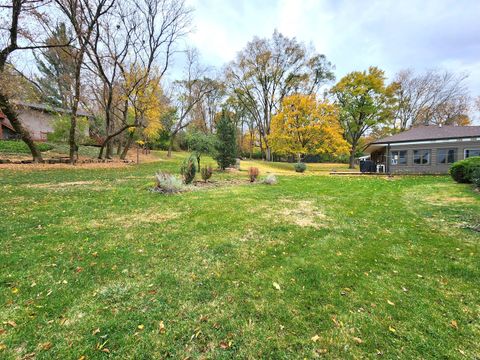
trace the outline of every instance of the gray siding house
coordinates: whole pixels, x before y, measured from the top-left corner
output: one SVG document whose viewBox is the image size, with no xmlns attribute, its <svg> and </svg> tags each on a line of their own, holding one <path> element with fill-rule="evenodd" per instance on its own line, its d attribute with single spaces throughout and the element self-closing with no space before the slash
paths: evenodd
<svg viewBox="0 0 480 360">
<path fill-rule="evenodd" d="M 58 115 L 67 115 L 71 112 L 67 109 L 58 108 L 43 104 L 28 103 L 17 101 L 11 101 L 16 107 L 18 117 L 23 126 L 28 130 L 33 140 L 38 141 L 46 141 L 49 133 L 53 132 L 54 128 L 54 124 L 58 119 Z M 1 112 L 0 119 L 0 139 L 13 139 L 18 138 L 18 136 L 8 120 Z M 78 112 L 78 116 L 83 117 L 91 117 L 88 113 L 80 110 Z M 87 137 L 89 134 L 87 128 L 84 133 Z"/>
<path fill-rule="evenodd" d="M 395 135 L 377 140 L 369 144 L 365 152 L 370 155 L 371 161 L 378 165 L 377 168 L 384 169 L 386 173 L 399 174 L 405 173 L 418 174 L 447 174 L 451 164 L 459 160 L 474 156 L 480 156 L 480 126 L 419 126 Z"/>
</svg>

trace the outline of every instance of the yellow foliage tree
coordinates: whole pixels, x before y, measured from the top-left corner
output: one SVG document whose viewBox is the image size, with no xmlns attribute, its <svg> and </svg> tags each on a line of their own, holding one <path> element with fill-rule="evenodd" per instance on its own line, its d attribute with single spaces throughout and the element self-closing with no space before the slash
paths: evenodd
<svg viewBox="0 0 480 360">
<path fill-rule="evenodd" d="M 271 131 L 269 138 L 273 150 L 280 155 L 297 155 L 299 162 L 303 154 L 330 154 L 339 155 L 348 153 L 348 145 L 342 135 L 342 129 L 339 122 L 338 113 L 336 106 L 327 102 L 319 102 L 314 95 L 303 95 L 297 94 L 283 98 L 281 111 L 272 118 Z"/>
<path fill-rule="evenodd" d="M 134 124 L 143 128 L 143 136 L 148 140 L 153 140 L 157 138 L 162 128 L 161 118 L 167 107 L 166 101 L 161 84 L 159 76 L 147 76 L 146 70 L 134 68 L 126 75 L 125 88 L 131 87 L 129 98 L 130 104 L 129 112 L 134 120 Z"/>
</svg>

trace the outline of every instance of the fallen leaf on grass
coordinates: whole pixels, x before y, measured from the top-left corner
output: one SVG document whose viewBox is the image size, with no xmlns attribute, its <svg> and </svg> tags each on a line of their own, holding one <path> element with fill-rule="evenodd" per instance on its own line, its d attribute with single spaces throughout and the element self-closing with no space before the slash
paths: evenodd
<svg viewBox="0 0 480 360">
<path fill-rule="evenodd" d="M 353 340 L 358 344 L 362 344 L 363 342 L 363 340 L 362 339 L 357 337 L 353 337 Z"/>
<path fill-rule="evenodd" d="M 10 320 L 3 323 L 7 325 L 8 325 L 12 327 L 16 327 L 17 325 L 15 321 Z"/>
<path fill-rule="evenodd" d="M 272 282 L 274 283 L 272 284 L 275 289 L 277 290 L 281 290 L 281 289 L 280 285 L 276 282 Z"/>
<path fill-rule="evenodd" d="M 100 332 L 100 329 L 98 328 L 94 330 L 93 329 L 92 335 L 95 335 Z"/>
<path fill-rule="evenodd" d="M 458 330 L 458 324 L 456 320 L 452 320 L 450 324 L 450 326 L 456 330 Z"/>
<path fill-rule="evenodd" d="M 146 327 L 142 324 L 140 324 L 140 326 L 139 324 L 137 328 L 140 330 L 144 330 L 144 327 Z"/>
<path fill-rule="evenodd" d="M 317 342 L 320 338 L 320 336 L 319 335 L 314 335 L 311 339 L 313 342 Z"/>
<path fill-rule="evenodd" d="M 159 331 L 162 335 L 163 334 L 166 332 L 166 329 L 163 321 L 160 321 L 159 326 Z"/>
<path fill-rule="evenodd" d="M 389 330 L 390 332 L 395 333 L 396 331 L 396 329 L 391 326 L 389 326 Z"/>
<path fill-rule="evenodd" d="M 221 341 L 219 345 L 222 349 L 226 350 L 230 348 L 232 343 L 230 342 L 232 341 L 227 342 L 225 341 Z"/>
<path fill-rule="evenodd" d="M 395 306 L 395 303 L 387 299 L 387 303 L 392 306 Z"/>
<path fill-rule="evenodd" d="M 17 294 L 19 291 L 19 289 L 15 287 L 14 288 L 13 287 L 11 291 L 12 293 L 13 294 Z"/>
<path fill-rule="evenodd" d="M 86 356 L 84 355 L 83 355 L 77 360 L 86 360 Z"/>
<path fill-rule="evenodd" d="M 52 347 L 52 343 L 51 342 L 48 342 L 40 344 L 41 349 L 46 351 L 50 349 Z"/>
</svg>

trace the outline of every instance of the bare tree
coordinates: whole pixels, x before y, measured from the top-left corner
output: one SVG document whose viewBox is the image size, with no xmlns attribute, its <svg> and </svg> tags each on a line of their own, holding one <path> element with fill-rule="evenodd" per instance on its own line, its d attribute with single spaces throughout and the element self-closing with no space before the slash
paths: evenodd
<svg viewBox="0 0 480 360">
<path fill-rule="evenodd" d="M 172 0 L 141 0 L 134 3 L 122 3 L 117 5 L 114 12 L 97 24 L 96 36 L 92 37 L 89 49 L 89 56 L 99 77 L 103 83 L 102 91 L 104 95 L 105 138 L 100 149 L 99 158 L 103 156 L 104 147 L 107 147 L 107 158 L 111 156 L 111 141 L 129 128 L 136 128 L 144 126 L 142 111 L 139 99 L 152 82 L 156 82 L 163 77 L 169 67 L 172 55 L 175 51 L 175 43 L 189 31 L 191 19 L 191 10 L 187 8 L 184 1 Z M 120 97 L 123 101 L 113 105 L 114 95 L 119 83 L 123 91 Z M 131 132 L 121 157 L 125 157 L 133 137 L 133 132 Z M 133 122 L 129 121 L 127 114 L 130 107 L 134 110 L 135 118 Z"/>
<path fill-rule="evenodd" d="M 262 141 L 265 146 L 267 160 L 271 160 L 271 153 L 268 138 L 272 115 L 279 109 L 282 99 L 292 93 L 297 92 L 309 94 L 316 93 L 325 82 L 333 79 L 332 66 L 323 55 L 317 54 L 310 48 L 299 42 L 294 38 L 290 39 L 275 31 L 271 39 L 264 39 L 254 38 L 238 55 L 237 59 L 228 65 L 226 72 L 227 81 L 230 86 L 230 90 L 236 95 L 255 121 Z"/>
<path fill-rule="evenodd" d="M 110 9 L 114 6 L 115 0 L 54 0 L 61 11 L 71 24 L 76 37 L 76 41 L 77 51 L 73 53 L 75 57 L 74 86 L 74 91 L 70 111 L 70 132 L 69 136 L 70 154 L 70 162 L 74 164 L 77 146 L 75 137 L 78 107 L 81 99 L 82 83 L 81 73 L 84 66 L 85 56 L 92 38 L 98 28 L 99 19 L 110 11 Z"/>
<path fill-rule="evenodd" d="M 42 11 L 47 5 L 42 0 L 14 0 L 10 1 L 1 1 L 0 6 L 1 23 L 0 30 L 0 80 L 6 75 L 6 68 L 9 58 L 14 52 L 24 50 L 34 50 L 64 46 L 69 44 L 46 44 L 38 34 L 33 35 L 32 29 L 36 26 L 43 27 L 46 16 Z M 27 129 L 22 125 L 5 89 L 0 86 L 0 108 L 7 117 L 15 130 L 30 149 L 34 162 L 39 162 L 43 161 L 41 154 L 35 145 Z"/>
<path fill-rule="evenodd" d="M 176 108 L 177 114 L 176 120 L 169 130 L 170 141 L 169 143 L 168 156 L 170 157 L 172 152 L 174 141 L 177 134 L 191 123 L 194 118 L 193 115 L 195 107 L 207 96 L 215 90 L 215 83 L 207 77 L 207 69 L 199 65 L 198 60 L 198 54 L 196 50 L 187 50 L 187 63 L 185 71 L 185 76 L 183 80 L 175 81 L 173 85 L 173 106 Z"/>
<path fill-rule="evenodd" d="M 417 75 L 411 70 L 403 70 L 396 75 L 395 81 L 398 86 L 396 93 L 397 103 L 397 108 L 394 125 L 395 129 L 403 131 L 411 126 L 434 124 L 461 124 L 465 122 L 465 117 L 468 112 L 470 99 L 468 90 L 465 83 L 467 75 L 463 74 L 457 74 L 447 71 L 429 70 L 423 74 Z"/>
</svg>

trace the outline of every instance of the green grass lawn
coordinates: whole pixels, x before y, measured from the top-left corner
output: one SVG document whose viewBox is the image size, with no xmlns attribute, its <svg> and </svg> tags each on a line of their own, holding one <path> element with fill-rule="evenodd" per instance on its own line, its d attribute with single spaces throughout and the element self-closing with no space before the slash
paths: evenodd
<svg viewBox="0 0 480 360">
<path fill-rule="evenodd" d="M 177 172 L 182 156 L 176 155 L 172 160 L 114 169 L 84 169 L 32 171 L 0 170 L 0 359 L 22 359 L 30 354 L 37 359 L 198 359 L 242 359 L 365 358 L 403 359 L 476 358 L 480 353 L 480 233 L 469 228 L 480 224 L 480 195 L 467 185 L 458 185 L 446 176 L 371 178 L 317 176 L 317 171 L 291 177 L 286 169 L 275 186 L 247 183 L 246 171 L 214 175 L 213 180 L 239 177 L 246 183 L 167 196 L 147 191 L 153 184 L 152 175 L 159 169 Z M 265 169 L 266 164 L 258 162 L 253 164 Z"/>
</svg>

